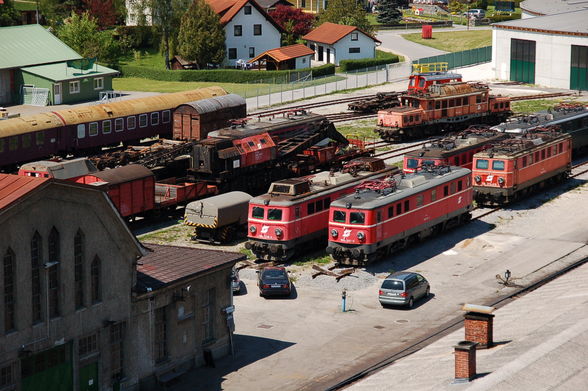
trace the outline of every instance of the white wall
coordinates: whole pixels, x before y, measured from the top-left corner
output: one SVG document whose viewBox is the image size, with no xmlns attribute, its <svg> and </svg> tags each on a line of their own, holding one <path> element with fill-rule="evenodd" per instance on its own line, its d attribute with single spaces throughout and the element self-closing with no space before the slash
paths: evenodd
<svg viewBox="0 0 588 391">
<path fill-rule="evenodd" d="M 312 56 L 310 55 L 306 56 L 304 56 L 296 58 L 295 69 L 298 69 L 307 68 L 311 66 L 311 62 Z"/>
<path fill-rule="evenodd" d="M 313 59 L 317 64 L 326 64 L 327 62 L 339 65 L 340 61 L 350 59 L 354 59 L 375 58 L 375 41 L 363 33 L 356 31 L 358 34 L 358 39 L 354 41 L 351 40 L 352 32 L 331 46 L 321 43 L 308 41 L 308 47 L 311 43 L 315 45 L 315 55 Z M 323 52 L 324 54 L 323 61 L 318 61 L 318 54 L 319 46 L 323 46 Z M 360 48 L 360 53 L 349 53 L 349 48 Z M 327 61 L 326 53 L 327 49 L 330 49 L 330 59 Z"/>
<path fill-rule="evenodd" d="M 145 0 L 125 0 L 125 4 L 127 12 L 126 21 L 125 21 L 127 26 L 136 26 L 138 22 L 138 16 L 137 14 L 142 8 L 145 15 L 146 21 L 146 25 L 152 25 L 151 8 L 147 6 L 148 2 Z"/>
<path fill-rule="evenodd" d="M 549 87 L 569 89 L 570 83 L 571 45 L 575 45 L 588 46 L 588 37 L 577 37 L 566 35 L 561 35 L 493 28 L 493 36 L 492 63 L 496 78 L 503 80 L 510 80 L 510 60 L 511 38 L 519 39 L 532 40 L 536 42 L 535 84 Z"/>
<path fill-rule="evenodd" d="M 233 19 L 225 26 L 226 43 L 226 57 L 225 64 L 233 67 L 238 59 L 242 59 L 246 61 L 250 60 L 249 49 L 251 47 L 255 48 L 255 53 L 254 57 L 267 50 L 276 48 L 281 46 L 280 41 L 281 36 L 279 31 L 253 6 L 251 6 L 252 10 L 251 15 L 244 15 L 244 6 Z M 258 36 L 253 34 L 254 24 L 262 24 L 262 34 Z M 237 58 L 229 60 L 228 55 L 230 48 L 237 48 Z M 234 25 L 242 25 L 242 36 L 234 36 Z"/>
</svg>

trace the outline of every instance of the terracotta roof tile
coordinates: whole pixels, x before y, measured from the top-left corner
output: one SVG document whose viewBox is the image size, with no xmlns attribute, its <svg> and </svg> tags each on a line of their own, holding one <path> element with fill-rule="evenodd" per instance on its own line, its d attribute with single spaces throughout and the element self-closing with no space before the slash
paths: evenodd
<svg viewBox="0 0 588 391">
<path fill-rule="evenodd" d="M 170 246 L 149 244 L 144 246 L 154 251 L 144 256 L 140 261 L 137 267 L 137 285 L 139 292 L 147 292 L 148 288 L 155 290 L 162 288 L 171 283 L 188 278 L 221 266 L 234 263 L 245 258 L 244 254 L 214 250 L 207 250 L 188 247 Z"/>
<path fill-rule="evenodd" d="M 39 178 L 5 174 L 0 174 L 0 209 L 2 209 L 16 201 L 26 194 L 47 182 L 49 178 Z"/>
<path fill-rule="evenodd" d="M 255 0 L 205 0 L 220 17 L 220 21 L 223 26 L 230 22 L 244 6 L 248 3 L 257 9 L 270 23 L 276 27 L 280 33 L 284 32 L 282 28 L 275 21 Z"/>
<path fill-rule="evenodd" d="M 352 32 L 356 30 L 364 34 L 380 44 L 379 40 L 354 26 L 350 26 L 326 22 L 301 38 L 311 41 L 323 43 L 331 45 L 337 42 Z"/>
<path fill-rule="evenodd" d="M 247 62 L 251 63 L 257 61 L 263 57 L 263 56 L 267 55 L 279 62 L 288 60 L 303 56 L 309 55 L 313 55 L 314 51 L 306 46 L 302 44 L 297 44 L 293 45 L 277 48 L 268 50 L 264 52 L 252 59 Z"/>
</svg>

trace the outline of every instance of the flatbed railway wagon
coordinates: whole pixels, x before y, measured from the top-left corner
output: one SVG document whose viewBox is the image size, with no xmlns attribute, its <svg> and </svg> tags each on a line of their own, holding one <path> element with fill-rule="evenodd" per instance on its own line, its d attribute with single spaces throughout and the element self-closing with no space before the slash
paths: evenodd
<svg viewBox="0 0 588 391">
<path fill-rule="evenodd" d="M 246 236 L 247 220 L 249 202 L 253 197 L 245 192 L 234 191 L 191 202 L 186 207 L 184 220 L 184 224 L 194 227 L 195 231 L 191 239 L 202 243 L 211 244 L 220 244 L 225 243 L 240 235 Z"/>
<path fill-rule="evenodd" d="M 338 198 L 353 192 L 355 187 L 365 180 L 382 178 L 399 172 L 396 167 L 386 167 L 382 159 L 372 158 L 360 158 L 352 161 L 346 168 L 337 172 L 323 171 L 311 176 L 283 180 L 272 183 L 268 193 L 252 199 L 249 204 L 248 225 L 248 240 L 244 246 L 260 259 L 287 261 L 311 248 L 326 245 L 329 204 Z"/>
<path fill-rule="evenodd" d="M 209 87 L 196 90 L 166 94 L 95 105 L 80 106 L 38 114 L 8 119 L 0 121 L 0 167 L 13 167 L 18 164 L 56 156 L 64 156 L 70 154 L 79 155 L 99 151 L 102 147 L 132 142 L 159 135 L 163 137 L 172 135 L 172 110 L 181 104 L 197 100 L 226 95 L 226 91 L 219 87 Z"/>
<path fill-rule="evenodd" d="M 482 204 L 507 204 L 520 198 L 548 184 L 563 181 L 571 171 L 572 137 L 568 134 L 558 131 L 557 126 L 549 126 L 536 128 L 521 135 L 513 135 L 485 151 L 477 153 L 474 157 L 474 166 L 472 174 L 474 181 L 474 193 L 476 201 Z"/>
<path fill-rule="evenodd" d="M 495 125 L 503 121 L 512 114 L 510 107 L 510 98 L 490 95 L 488 86 L 480 83 L 456 82 L 452 83 L 432 85 L 427 92 L 415 95 L 405 94 L 400 97 L 401 105 L 387 110 L 378 111 L 377 127 L 375 131 L 384 141 L 397 141 L 432 136 L 448 132 L 453 132 L 465 129 L 470 125 L 479 124 Z"/>
<path fill-rule="evenodd" d="M 426 167 L 412 174 L 366 183 L 356 189 L 355 194 L 350 194 L 331 203 L 329 214 L 329 243 L 326 251 L 340 264 L 361 266 L 390 255 L 412 243 L 470 220 L 472 207 L 473 195 L 470 169 L 459 167 Z"/>
<path fill-rule="evenodd" d="M 476 126 L 472 125 L 467 129 L 456 134 L 452 134 L 441 139 L 433 140 L 418 150 L 410 151 L 404 155 L 403 164 L 403 171 L 407 173 L 415 172 L 420 167 L 425 165 L 442 166 L 454 165 L 471 169 L 474 154 L 491 147 L 496 142 L 507 137 L 504 133 L 499 132 L 487 126 Z"/>
</svg>

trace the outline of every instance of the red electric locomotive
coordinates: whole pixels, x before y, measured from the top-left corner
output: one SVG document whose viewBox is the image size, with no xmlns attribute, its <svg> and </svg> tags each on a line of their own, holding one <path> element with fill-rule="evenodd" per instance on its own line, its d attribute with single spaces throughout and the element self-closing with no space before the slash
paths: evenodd
<svg viewBox="0 0 588 391">
<path fill-rule="evenodd" d="M 498 124 L 512 114 L 510 107 L 510 98 L 490 95 L 488 85 L 477 83 L 456 82 L 444 84 L 431 85 L 428 92 L 417 94 L 406 94 L 400 96 L 401 106 L 378 112 L 378 126 L 375 130 L 383 140 L 393 141 L 435 135 L 447 131 L 457 131 L 475 123 L 480 124 Z"/>
<path fill-rule="evenodd" d="M 496 142 L 507 137 L 506 135 L 486 126 L 470 126 L 469 128 L 459 133 L 450 135 L 442 139 L 434 140 L 420 149 L 408 152 L 404 156 L 403 171 L 408 173 L 415 172 L 418 167 L 425 165 L 432 165 L 436 166 L 447 165 L 459 166 L 471 169 L 474 154 L 490 147 Z"/>
<path fill-rule="evenodd" d="M 251 200 L 249 205 L 248 234 L 249 240 L 244 246 L 249 249 L 260 259 L 273 259 L 284 261 L 308 248 L 320 244 L 324 245 L 327 232 L 328 212 L 331 201 L 351 192 L 362 180 L 379 178 L 398 173 L 397 167 L 386 167 L 383 160 L 374 158 L 360 158 L 352 161 L 340 172 L 323 171 L 311 176 L 283 180 L 272 183 L 268 193 Z"/>
<path fill-rule="evenodd" d="M 473 193 L 471 182 L 471 170 L 460 167 L 437 166 L 424 168 L 417 172 L 404 176 L 398 175 L 393 178 L 364 183 L 356 189 L 356 193 L 345 196 L 331 203 L 329 215 L 329 243 L 327 251 L 339 264 L 363 265 L 399 250 L 411 243 L 469 220 L 471 216 Z"/>
<path fill-rule="evenodd" d="M 572 141 L 570 135 L 559 131 L 557 126 L 549 126 L 536 128 L 521 135 L 513 135 L 485 151 L 477 153 L 474 157 L 474 166 L 472 175 L 474 179 L 474 193 L 477 201 L 484 204 L 506 204 L 526 194 L 551 182 L 557 182 L 565 179 L 571 170 Z"/>
</svg>

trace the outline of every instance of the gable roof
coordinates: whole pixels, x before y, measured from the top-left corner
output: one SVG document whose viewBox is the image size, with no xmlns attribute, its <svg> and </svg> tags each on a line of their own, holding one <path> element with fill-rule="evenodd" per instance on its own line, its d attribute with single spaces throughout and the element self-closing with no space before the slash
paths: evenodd
<svg viewBox="0 0 588 391">
<path fill-rule="evenodd" d="M 61 81 L 78 79 L 82 79 L 88 77 L 94 77 L 112 75 L 118 74 L 119 72 L 115 70 L 95 63 L 91 70 L 84 71 L 68 66 L 66 62 L 59 62 L 61 63 L 56 63 L 41 65 L 20 68 L 22 71 L 39 76 L 46 79 L 54 81 Z"/>
<path fill-rule="evenodd" d="M 578 10 L 574 11 L 535 17 L 515 20 L 495 23 L 491 26 L 495 28 L 527 31 L 549 33 L 563 35 L 588 36 L 588 23 L 585 22 L 588 18 L 588 9 L 584 10 Z"/>
<path fill-rule="evenodd" d="M 349 34 L 354 31 L 359 31 L 376 42 L 381 43 L 378 39 L 363 31 L 355 26 L 342 25 L 329 22 L 325 22 L 318 27 L 302 37 L 302 39 L 331 45 L 337 42 Z"/>
<path fill-rule="evenodd" d="M 1 210 L 15 202 L 25 195 L 38 188 L 44 185 L 48 182 L 49 178 L 41 178 L 4 174 L 0 174 L 0 210 Z"/>
<path fill-rule="evenodd" d="M 40 25 L 33 24 L 20 26 L 4 27 L 0 28 L 0 64 L 0 69 L 16 68 L 28 66 L 60 62 L 82 58 L 81 56 Z"/>
<path fill-rule="evenodd" d="M 258 4 L 255 0 L 205 0 L 220 17 L 220 21 L 223 26 L 230 22 L 245 5 L 249 4 L 257 9 L 280 33 L 284 32 L 281 26 L 267 13 L 265 9 Z"/>
<path fill-rule="evenodd" d="M 280 62 L 300 57 L 314 54 L 313 50 L 302 44 L 296 44 L 268 50 L 260 54 L 247 62 L 252 63 L 257 61 L 267 55 L 272 58 L 278 62 Z"/>
</svg>

